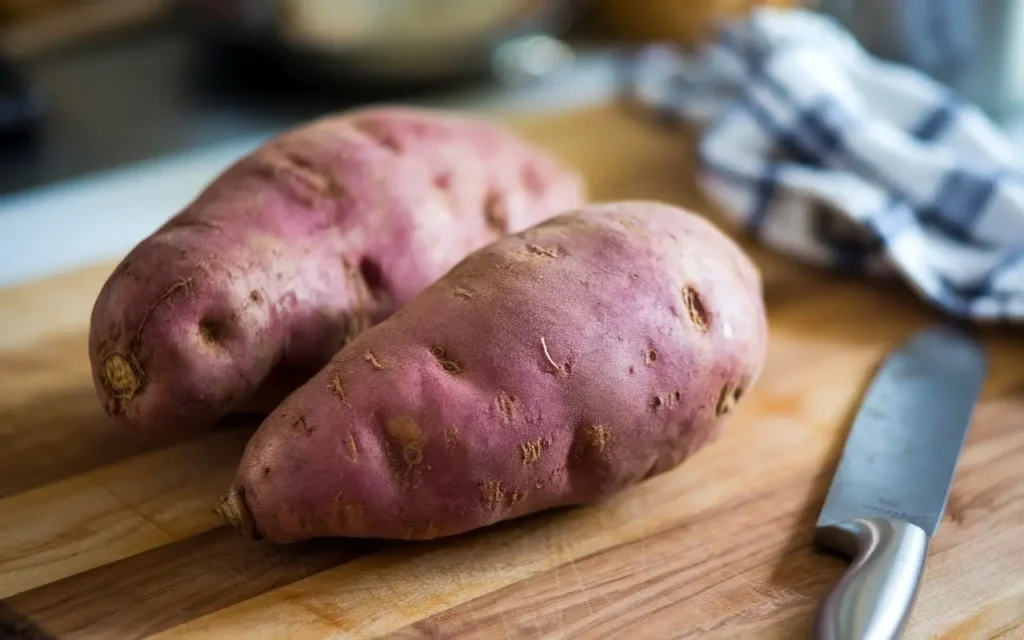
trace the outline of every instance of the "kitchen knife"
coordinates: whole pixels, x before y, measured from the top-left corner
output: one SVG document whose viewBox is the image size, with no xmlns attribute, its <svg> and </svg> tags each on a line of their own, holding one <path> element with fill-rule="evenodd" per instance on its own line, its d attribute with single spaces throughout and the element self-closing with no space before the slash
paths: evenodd
<svg viewBox="0 0 1024 640">
<path fill-rule="evenodd" d="M 968 426 L 985 377 L 986 359 L 982 346 L 965 333 L 950 326 L 937 325 L 918 332 L 889 355 L 869 387 L 851 429 L 815 529 L 816 544 L 852 558 L 852 562 L 820 606 L 814 624 L 815 640 L 890 640 L 902 636 L 922 578 L 929 542 L 941 519 Z"/>
</svg>

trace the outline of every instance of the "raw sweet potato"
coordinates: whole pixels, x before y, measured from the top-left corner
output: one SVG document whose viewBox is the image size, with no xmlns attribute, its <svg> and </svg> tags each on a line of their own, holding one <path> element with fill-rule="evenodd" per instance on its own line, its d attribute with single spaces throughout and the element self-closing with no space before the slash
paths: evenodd
<svg viewBox="0 0 1024 640">
<path fill-rule="evenodd" d="M 131 429 L 155 436 L 178 435 L 208 428 L 235 410 L 268 411 L 293 389 L 318 371 L 348 340 L 395 311 L 476 248 L 583 202 L 585 188 L 579 174 L 498 124 L 479 118 L 424 109 L 383 106 L 323 118 L 280 135 L 224 171 L 187 207 L 130 252 L 103 287 L 93 309 L 89 347 L 97 393 L 110 415 Z"/>
<path fill-rule="evenodd" d="M 281 543 L 322 536 L 424 539 L 455 534 L 549 508 L 588 503 L 678 465 L 716 437 L 727 416 L 758 377 L 766 353 L 767 325 L 759 272 L 741 248 L 703 217 L 655 201 L 595 204 L 557 217 L 474 252 L 391 318 L 361 334 L 266 418 L 247 445 L 233 484 L 218 508 L 223 517 L 250 535 Z"/>
</svg>

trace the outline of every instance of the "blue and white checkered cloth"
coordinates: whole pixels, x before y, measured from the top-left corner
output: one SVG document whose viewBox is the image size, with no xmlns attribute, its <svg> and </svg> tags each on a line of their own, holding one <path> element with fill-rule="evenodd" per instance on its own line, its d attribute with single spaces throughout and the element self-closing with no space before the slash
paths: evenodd
<svg viewBox="0 0 1024 640">
<path fill-rule="evenodd" d="M 726 25 L 706 48 L 692 54 L 667 44 L 645 47 L 629 66 L 628 96 L 657 112 L 701 124 L 699 185 L 732 220 L 768 246 L 808 262 L 875 276 L 899 276 L 927 301 L 956 318 L 975 321 L 1024 320 L 1024 156 L 977 107 L 960 101 L 952 92 L 913 69 L 874 58 L 833 19 L 810 11 L 760 8 L 742 21 Z"/>
</svg>

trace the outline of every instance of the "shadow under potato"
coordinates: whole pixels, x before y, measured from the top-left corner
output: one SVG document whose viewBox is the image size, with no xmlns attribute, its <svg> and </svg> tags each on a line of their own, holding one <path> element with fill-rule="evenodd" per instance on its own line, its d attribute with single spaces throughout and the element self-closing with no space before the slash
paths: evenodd
<svg viewBox="0 0 1024 640">
<path fill-rule="evenodd" d="M 185 439 L 158 441 L 127 432 L 116 426 L 103 410 L 90 383 L 85 383 L 69 388 L 59 389 L 36 395 L 26 402 L 0 410 L 0 494 L 1 498 L 53 483 L 143 454 L 187 441 Z M 262 418 L 257 415 L 239 415 L 224 419 L 217 427 L 218 431 L 245 429 L 254 432 Z M 196 434 L 187 440 L 200 438 L 204 434 Z"/>
</svg>

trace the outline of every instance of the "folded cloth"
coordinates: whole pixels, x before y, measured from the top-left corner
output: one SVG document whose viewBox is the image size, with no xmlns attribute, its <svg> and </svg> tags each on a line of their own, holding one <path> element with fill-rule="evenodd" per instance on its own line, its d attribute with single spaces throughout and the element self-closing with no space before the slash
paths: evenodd
<svg viewBox="0 0 1024 640">
<path fill-rule="evenodd" d="M 871 276 L 900 277 L 928 302 L 958 319 L 979 321 L 1024 320 L 1024 168 L 1020 152 L 980 109 L 959 99 L 952 91 L 915 70 L 870 56 L 835 20 L 809 10 L 758 8 L 743 20 L 724 25 L 708 45 L 695 53 L 664 43 L 642 48 L 628 66 L 626 95 L 649 109 L 700 124 L 698 184 L 728 217 L 766 245 L 810 263 L 833 266 Z"/>
</svg>

